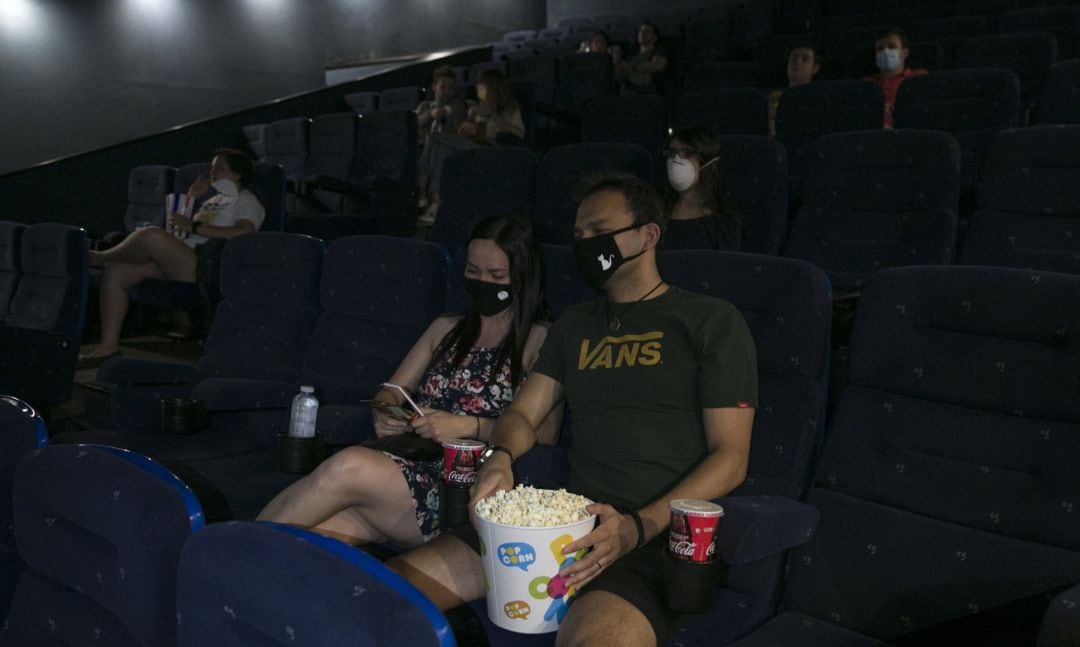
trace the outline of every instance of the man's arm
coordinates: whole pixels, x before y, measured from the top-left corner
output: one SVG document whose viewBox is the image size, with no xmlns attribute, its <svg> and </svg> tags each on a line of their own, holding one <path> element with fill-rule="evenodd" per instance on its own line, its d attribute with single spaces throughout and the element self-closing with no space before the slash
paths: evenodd
<svg viewBox="0 0 1080 647">
<path fill-rule="evenodd" d="M 689 475 L 665 495 L 638 511 L 644 531 L 644 542 L 654 538 L 668 526 L 670 521 L 669 502 L 676 499 L 699 499 L 708 500 L 726 495 L 745 480 L 749 458 L 750 438 L 755 410 L 751 408 L 731 408 L 703 408 L 703 425 L 710 454 Z M 593 504 L 589 510 L 598 515 L 600 523 L 595 530 L 564 548 L 564 553 L 569 554 L 581 549 L 591 547 L 589 554 L 560 573 L 569 578 L 575 586 L 584 586 L 598 575 L 601 570 L 637 547 L 638 533 L 636 523 L 630 515 L 620 513 L 611 506 L 604 504 Z"/>
<path fill-rule="evenodd" d="M 521 388 L 511 405 L 503 410 L 491 435 L 490 444 L 506 448 L 516 458 L 521 456 L 535 445 L 538 439 L 537 431 L 546 417 L 563 399 L 563 387 L 561 383 L 546 375 L 535 371 Z M 481 468 L 470 501 L 470 505 L 496 491 L 513 488 L 513 480 L 510 457 L 502 452 L 495 452 Z"/>
<path fill-rule="evenodd" d="M 649 504 L 639 511 L 643 524 L 647 542 L 666 528 L 670 520 L 669 502 L 678 499 L 694 499 L 709 500 L 727 495 L 745 479 L 748 467 L 751 431 L 755 410 L 751 408 L 714 408 L 703 410 L 703 422 L 710 453 L 702 463 L 674 488 L 663 497 Z"/>
</svg>

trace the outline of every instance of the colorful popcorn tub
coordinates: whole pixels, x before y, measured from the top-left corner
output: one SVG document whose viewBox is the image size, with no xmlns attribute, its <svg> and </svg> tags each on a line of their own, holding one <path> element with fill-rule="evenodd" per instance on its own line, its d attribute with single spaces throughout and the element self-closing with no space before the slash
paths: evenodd
<svg viewBox="0 0 1080 647">
<path fill-rule="evenodd" d="M 542 490 L 520 485 L 512 490 L 498 492 L 478 502 L 476 506 L 477 525 L 487 591 L 487 612 L 493 623 L 507 630 L 531 634 L 557 631 L 575 591 L 557 574 L 585 554 L 584 549 L 568 556 L 562 553 L 566 545 L 588 534 L 595 527 L 596 517 L 584 509 L 592 501 L 564 490 Z"/>
</svg>

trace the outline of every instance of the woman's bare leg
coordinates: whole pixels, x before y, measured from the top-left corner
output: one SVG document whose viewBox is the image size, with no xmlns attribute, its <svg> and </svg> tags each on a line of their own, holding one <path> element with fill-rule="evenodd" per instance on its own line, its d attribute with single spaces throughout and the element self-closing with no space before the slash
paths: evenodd
<svg viewBox="0 0 1080 647">
<path fill-rule="evenodd" d="M 407 547 L 420 545 L 423 541 L 416 518 L 409 486 L 397 464 L 381 452 L 361 447 L 350 447 L 327 459 L 312 473 L 283 490 L 262 511 L 256 519 L 297 525 L 328 534 L 353 544 L 373 543 L 389 540 Z"/>
</svg>

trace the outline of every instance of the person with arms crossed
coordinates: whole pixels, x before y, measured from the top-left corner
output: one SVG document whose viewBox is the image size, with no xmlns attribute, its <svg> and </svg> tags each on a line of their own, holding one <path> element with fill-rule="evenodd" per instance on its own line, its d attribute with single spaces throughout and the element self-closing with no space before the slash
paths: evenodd
<svg viewBox="0 0 1080 647">
<path fill-rule="evenodd" d="M 730 303 L 670 286 L 659 276 L 656 255 L 664 224 L 660 201 L 649 184 L 625 174 L 592 177 L 583 190 L 574 230 L 574 255 L 587 283 L 604 291 L 597 299 L 568 308 L 552 328 L 530 378 L 500 418 L 492 434 L 472 497 L 473 502 L 513 485 L 512 462 L 534 446 L 540 424 L 564 399 L 574 412 L 569 488 L 597 502 L 588 509 L 599 517 L 594 531 L 564 548 L 566 555 L 587 548 L 589 552 L 559 573 L 579 590 L 558 633 L 558 645 L 597 644 L 654 645 L 670 638 L 682 618 L 665 605 L 662 558 L 671 499 L 711 499 L 726 495 L 744 480 L 748 465 L 751 429 L 757 402 L 757 368 L 754 344 L 742 315 Z M 468 525 L 388 563 L 440 606 L 446 610 L 485 595 L 485 584 L 475 529 Z"/>
</svg>

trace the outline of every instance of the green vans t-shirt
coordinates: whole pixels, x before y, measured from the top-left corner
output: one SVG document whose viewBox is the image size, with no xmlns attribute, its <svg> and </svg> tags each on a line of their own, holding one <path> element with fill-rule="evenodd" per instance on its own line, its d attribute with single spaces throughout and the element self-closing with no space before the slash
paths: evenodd
<svg viewBox="0 0 1080 647">
<path fill-rule="evenodd" d="M 611 310 L 619 315 L 620 330 L 610 332 L 608 306 L 605 297 L 569 307 L 553 326 L 533 368 L 563 384 L 573 418 L 570 453 L 571 489 L 600 502 L 639 508 L 657 498 L 680 482 L 708 453 L 702 421 L 702 408 L 757 407 L 757 367 L 754 343 L 742 315 L 729 302 L 672 287 L 659 297 L 635 304 L 611 304 Z"/>
</svg>

